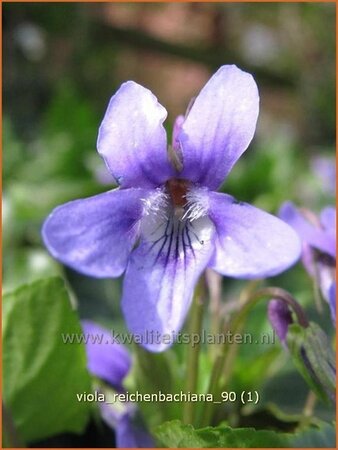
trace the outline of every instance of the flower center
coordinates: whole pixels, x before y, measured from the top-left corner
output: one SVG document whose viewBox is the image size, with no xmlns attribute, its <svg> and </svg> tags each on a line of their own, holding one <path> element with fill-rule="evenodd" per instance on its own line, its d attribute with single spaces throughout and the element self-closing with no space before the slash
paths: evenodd
<svg viewBox="0 0 338 450">
<path fill-rule="evenodd" d="M 208 203 L 204 188 L 197 188 L 189 181 L 177 179 L 170 179 L 163 188 L 159 188 L 153 192 L 151 196 L 143 200 L 144 206 L 144 213 L 141 223 L 141 235 L 147 242 L 151 244 L 151 251 L 155 252 L 158 258 L 164 255 L 166 260 L 170 258 L 186 258 L 188 253 L 194 255 L 196 250 L 200 250 L 204 247 L 205 243 L 211 240 L 214 233 L 214 226 L 207 214 L 208 210 Z"/>
<path fill-rule="evenodd" d="M 192 184 L 187 180 L 181 179 L 172 178 L 166 182 L 166 187 L 170 197 L 173 207 L 183 208 L 187 202 L 187 195 L 188 191 Z"/>
</svg>

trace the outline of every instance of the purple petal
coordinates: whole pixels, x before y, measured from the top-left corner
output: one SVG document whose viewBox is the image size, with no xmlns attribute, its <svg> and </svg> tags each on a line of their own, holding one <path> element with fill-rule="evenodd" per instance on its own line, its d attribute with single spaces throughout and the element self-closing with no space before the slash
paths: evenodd
<svg viewBox="0 0 338 450">
<path fill-rule="evenodd" d="M 336 326 L 336 282 L 333 282 L 331 286 L 329 292 L 329 303 L 331 314 L 332 320 L 335 326 Z"/>
<path fill-rule="evenodd" d="M 137 408 L 132 404 L 125 404 L 122 411 L 115 406 L 110 404 L 100 403 L 100 408 L 102 417 L 109 427 L 115 430 L 116 442 L 116 448 L 154 448 L 154 441 L 143 425 L 139 420 Z"/>
<path fill-rule="evenodd" d="M 116 436 L 116 444 L 117 448 L 154 448 L 155 446 L 154 442 L 152 438 L 148 432 L 140 425 L 136 423 L 130 415 L 131 414 L 126 413 L 121 417 L 117 423 L 115 430 Z"/>
<path fill-rule="evenodd" d="M 331 290 L 332 286 L 335 281 L 336 277 L 336 273 L 335 260 L 327 256 L 328 255 L 318 254 L 315 259 L 316 267 L 315 276 L 323 297 L 329 304 L 331 300 Z"/>
<path fill-rule="evenodd" d="M 320 221 L 325 231 L 329 234 L 335 238 L 336 238 L 336 209 L 333 207 L 325 207 L 321 212 L 320 217 Z"/>
<path fill-rule="evenodd" d="M 116 94 L 112 97 L 100 128 L 97 145 L 99 153 L 103 158 L 118 184 L 123 187 L 154 187 L 163 183 L 174 174 L 167 157 L 167 147 L 166 132 L 162 124 L 166 117 L 167 112 L 158 102 L 156 97 L 147 89 L 132 81 L 128 81 L 122 85 Z"/>
<path fill-rule="evenodd" d="M 129 371 L 131 366 L 131 359 L 128 352 L 124 346 L 115 339 L 113 333 L 93 322 L 88 320 L 82 320 L 82 325 L 84 336 L 86 340 L 87 365 L 90 372 L 95 376 L 109 383 L 118 390 L 122 390 L 122 382 Z"/>
<path fill-rule="evenodd" d="M 221 67 L 212 77 L 202 90 L 196 99 L 184 123 L 179 137 L 183 156 L 183 163 L 184 167 L 181 176 L 215 190 L 220 185 L 235 163 L 246 149 L 253 137 L 255 130 L 259 109 L 259 96 L 256 83 L 251 75 L 242 71 L 233 65 Z"/>
<path fill-rule="evenodd" d="M 314 225 L 307 220 L 291 202 L 286 202 L 280 207 L 279 216 L 293 228 L 298 234 L 302 241 L 317 249 L 334 257 L 336 256 L 336 244 L 334 236 L 317 226 Z"/>
<path fill-rule="evenodd" d="M 302 249 L 302 261 L 303 265 L 308 273 L 311 277 L 315 277 L 316 275 L 316 260 L 315 262 L 316 256 L 316 252 L 317 252 L 314 248 L 303 242 Z"/>
<path fill-rule="evenodd" d="M 190 306 L 195 285 L 201 273 L 206 266 L 212 254 L 214 229 L 210 220 L 205 216 L 192 221 L 182 221 L 172 217 L 160 225 L 154 224 L 144 233 L 146 237 L 142 243 L 132 254 L 127 269 L 124 281 L 122 307 L 127 325 L 135 340 L 148 350 L 156 352 L 164 350 L 172 344 L 177 333 L 181 328 Z"/>
<path fill-rule="evenodd" d="M 175 150 L 179 150 L 180 148 L 180 144 L 178 138 L 180 132 L 185 119 L 183 115 L 179 115 L 175 120 L 173 128 L 172 139 L 172 145 Z"/>
<path fill-rule="evenodd" d="M 285 345 L 286 343 L 286 338 L 289 324 L 293 323 L 292 315 L 286 303 L 283 301 L 276 299 L 272 299 L 268 305 L 268 317 L 271 324 L 281 342 Z"/>
<path fill-rule="evenodd" d="M 85 199 L 72 201 L 56 208 L 46 220 L 43 226 L 42 233 L 45 244 L 52 255 L 61 262 L 86 275 L 99 278 L 120 276 L 126 268 L 128 257 L 137 237 L 138 229 L 138 222 L 141 217 L 143 209 L 141 198 L 145 198 L 150 192 L 142 189 L 133 189 L 121 190 L 117 189 Z"/>
<path fill-rule="evenodd" d="M 330 194 L 335 195 L 336 187 L 336 165 L 334 157 L 322 156 L 317 156 L 312 160 L 311 165 L 313 170 L 315 174 L 320 180 L 322 186 L 325 191 Z"/>
<path fill-rule="evenodd" d="M 213 221 L 216 227 L 218 238 L 216 244 L 216 252 L 210 266 L 222 274 L 237 278 L 255 278 L 273 276 L 285 270 L 298 260 L 301 250 L 301 245 L 298 237 L 292 228 L 276 217 L 245 203 L 239 202 L 229 195 L 213 192 L 209 194 L 209 216 Z"/>
</svg>

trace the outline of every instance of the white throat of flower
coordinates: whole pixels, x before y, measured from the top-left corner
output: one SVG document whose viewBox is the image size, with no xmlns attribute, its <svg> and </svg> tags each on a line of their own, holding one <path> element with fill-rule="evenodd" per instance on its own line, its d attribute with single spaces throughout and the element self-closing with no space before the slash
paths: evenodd
<svg viewBox="0 0 338 450">
<path fill-rule="evenodd" d="M 151 248 L 159 255 L 164 254 L 168 257 L 182 258 L 186 256 L 187 251 L 191 251 L 195 256 L 195 251 L 201 250 L 206 243 L 211 240 L 214 233 L 214 225 L 207 215 L 208 211 L 208 207 L 207 196 L 203 194 L 204 189 L 196 188 L 189 189 L 185 196 L 186 201 L 183 206 L 173 204 L 169 194 L 162 188 L 158 188 L 148 198 L 143 199 L 144 209 L 144 214 L 141 220 L 141 237 L 151 244 Z"/>
</svg>

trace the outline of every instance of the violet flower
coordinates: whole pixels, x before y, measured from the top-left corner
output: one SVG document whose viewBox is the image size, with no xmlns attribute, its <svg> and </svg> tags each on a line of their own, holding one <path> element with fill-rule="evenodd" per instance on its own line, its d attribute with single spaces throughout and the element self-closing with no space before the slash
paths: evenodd
<svg viewBox="0 0 338 450">
<path fill-rule="evenodd" d="M 86 339 L 87 367 L 89 371 L 94 375 L 111 385 L 117 390 L 122 390 L 122 382 L 128 373 L 131 367 L 131 358 L 128 352 L 124 346 L 116 340 L 114 340 L 112 334 L 107 330 L 94 322 L 87 320 L 81 322 L 84 335 Z"/>
<path fill-rule="evenodd" d="M 115 430 L 116 448 L 155 448 L 155 442 L 149 433 L 145 428 L 144 424 L 140 422 L 136 405 L 130 403 L 126 404 L 123 412 L 117 411 L 113 405 L 105 403 L 100 404 L 101 415 L 106 424 Z"/>
<path fill-rule="evenodd" d="M 289 325 L 293 323 L 292 314 L 288 306 L 285 301 L 278 299 L 273 299 L 269 301 L 268 308 L 268 317 L 272 327 L 285 348 L 287 346 L 286 341 L 288 329 Z"/>
<path fill-rule="evenodd" d="M 121 276 L 125 271 L 122 301 L 122 308 L 128 328 L 135 335 L 146 336 L 150 331 L 161 338 L 142 344 L 150 351 L 161 351 L 169 347 L 183 324 L 191 303 L 196 282 L 207 266 L 223 275 L 247 279 L 273 276 L 285 270 L 300 257 L 300 245 L 298 237 L 290 227 L 278 218 L 245 203 L 239 202 L 229 195 L 216 192 L 251 141 L 255 130 L 259 107 L 259 97 L 256 84 L 252 76 L 232 65 L 221 67 L 212 77 L 197 97 L 185 118 L 179 117 L 174 128 L 173 147 L 167 152 L 166 132 L 162 125 L 167 113 L 150 91 L 131 81 L 125 82 L 111 99 L 99 131 L 98 150 L 120 188 L 89 198 L 70 202 L 55 209 L 47 219 L 43 227 L 44 242 L 53 256 L 65 264 L 86 275 L 100 278 Z"/>
<path fill-rule="evenodd" d="M 131 368 L 131 358 L 126 348 L 119 342 L 113 339 L 112 335 L 108 330 L 89 320 L 82 320 L 82 326 L 86 341 L 87 366 L 90 373 L 108 383 L 117 391 L 124 391 L 123 382 Z M 115 432 L 116 448 L 150 448 L 154 447 L 154 441 L 143 425 L 138 419 L 138 410 L 136 405 L 129 403 L 124 404 L 118 408 L 115 404 L 101 403 L 100 401 L 99 406 L 102 418 Z"/>
<path fill-rule="evenodd" d="M 312 169 L 314 173 L 320 181 L 322 187 L 325 192 L 331 195 L 335 195 L 336 189 L 336 164 L 334 156 L 331 158 L 327 156 L 317 156 L 312 159 L 311 164 Z"/>
<path fill-rule="evenodd" d="M 327 207 L 322 210 L 319 217 L 315 216 L 312 212 L 304 209 L 297 209 L 291 202 L 287 202 L 282 205 L 279 216 L 295 229 L 303 243 L 303 263 L 310 276 L 314 278 L 320 289 L 322 295 L 329 305 L 333 322 L 336 323 L 336 273 L 335 269 L 336 263 L 336 210 L 332 207 Z"/>
</svg>

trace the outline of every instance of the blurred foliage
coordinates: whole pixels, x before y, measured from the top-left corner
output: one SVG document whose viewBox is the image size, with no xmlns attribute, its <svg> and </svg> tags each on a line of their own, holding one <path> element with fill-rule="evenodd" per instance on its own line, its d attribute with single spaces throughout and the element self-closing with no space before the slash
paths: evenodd
<svg viewBox="0 0 338 450">
<path fill-rule="evenodd" d="M 293 447 L 300 448 L 307 448 L 311 446 L 322 447 L 333 447 L 335 443 L 335 429 L 334 425 L 324 424 L 316 428 L 309 428 L 301 433 L 293 435 L 284 433 L 278 433 L 268 430 L 257 430 L 250 428 L 233 429 L 230 427 L 223 425 L 214 428 L 208 427 L 201 429 L 195 429 L 190 425 L 185 425 L 176 420 L 176 421 L 167 422 L 157 428 L 155 432 L 161 446 L 169 448 L 277 448 Z"/>
<path fill-rule="evenodd" d="M 3 303 L 4 314 L 3 318 L 4 370 L 4 400 L 12 416 L 19 434 L 26 443 L 67 431 L 82 432 L 88 422 L 90 410 L 90 403 L 75 401 L 77 392 L 89 392 L 91 387 L 90 377 L 87 371 L 84 345 L 65 345 L 61 338 L 62 333 L 79 333 L 82 329 L 77 315 L 73 309 L 63 282 L 60 278 L 48 278 L 23 286 L 4 296 Z"/>
<path fill-rule="evenodd" d="M 126 331 L 119 305 L 121 288 L 120 280 L 93 280 L 62 267 L 52 259 L 42 245 L 40 231 L 42 222 L 55 206 L 71 200 L 96 194 L 114 187 L 113 180 L 95 149 L 98 128 L 110 97 L 124 80 L 133 79 L 151 89 L 168 110 L 170 116 L 165 124 L 170 137 L 174 116 L 184 111 L 188 103 L 218 66 L 232 62 L 252 73 L 259 87 L 261 99 L 261 112 L 255 137 L 248 150 L 238 162 L 222 187 L 223 191 L 277 214 L 282 201 L 289 200 L 318 212 L 323 206 L 336 202 L 329 171 L 335 163 L 335 3 L 295 3 L 130 4 L 36 3 L 3 3 L 3 247 L 4 251 L 3 286 L 8 296 L 6 302 L 20 294 L 11 293 L 16 287 L 48 276 L 61 275 L 75 296 L 80 316 L 93 319 L 118 332 Z M 308 393 L 305 383 L 295 371 L 289 357 L 278 344 L 273 342 L 268 345 L 240 345 L 229 388 L 236 391 L 260 389 L 261 401 L 257 407 L 244 408 L 234 405 L 222 408 L 217 419 L 220 424 L 227 416 L 234 426 L 254 426 L 258 429 L 295 430 Z M 128 379 L 130 388 L 182 390 L 185 378 L 185 346 L 175 345 L 166 355 L 137 355 L 135 369 Z M 319 314 L 315 306 L 312 282 L 299 263 L 295 268 L 269 281 L 290 291 L 313 318 L 332 335 L 328 307 Z M 244 329 L 255 336 L 271 332 L 266 316 L 266 305 L 260 304 L 248 318 Z M 180 405 L 172 404 L 165 413 L 155 405 L 146 404 L 142 410 L 152 426 L 179 416 Z M 245 282 L 223 279 L 224 302 L 238 298 Z M 51 318 L 50 314 L 39 316 L 47 307 L 40 293 L 31 305 L 42 322 Z M 30 441 L 41 437 L 35 424 L 30 431 L 25 426 L 26 415 L 22 423 L 23 434 Z M 315 409 L 316 416 L 331 421 L 335 412 L 318 404 Z M 201 373 L 209 374 L 212 367 L 206 350 L 201 357 Z M 154 386 L 144 385 L 144 369 L 152 366 Z M 205 391 L 208 379 L 200 376 L 199 391 Z M 55 445 L 68 446 L 67 440 L 56 440 Z M 18 313 L 16 326 L 25 327 Z M 61 425 L 48 435 L 67 429 Z M 200 415 L 204 405 L 195 405 Z"/>
</svg>

